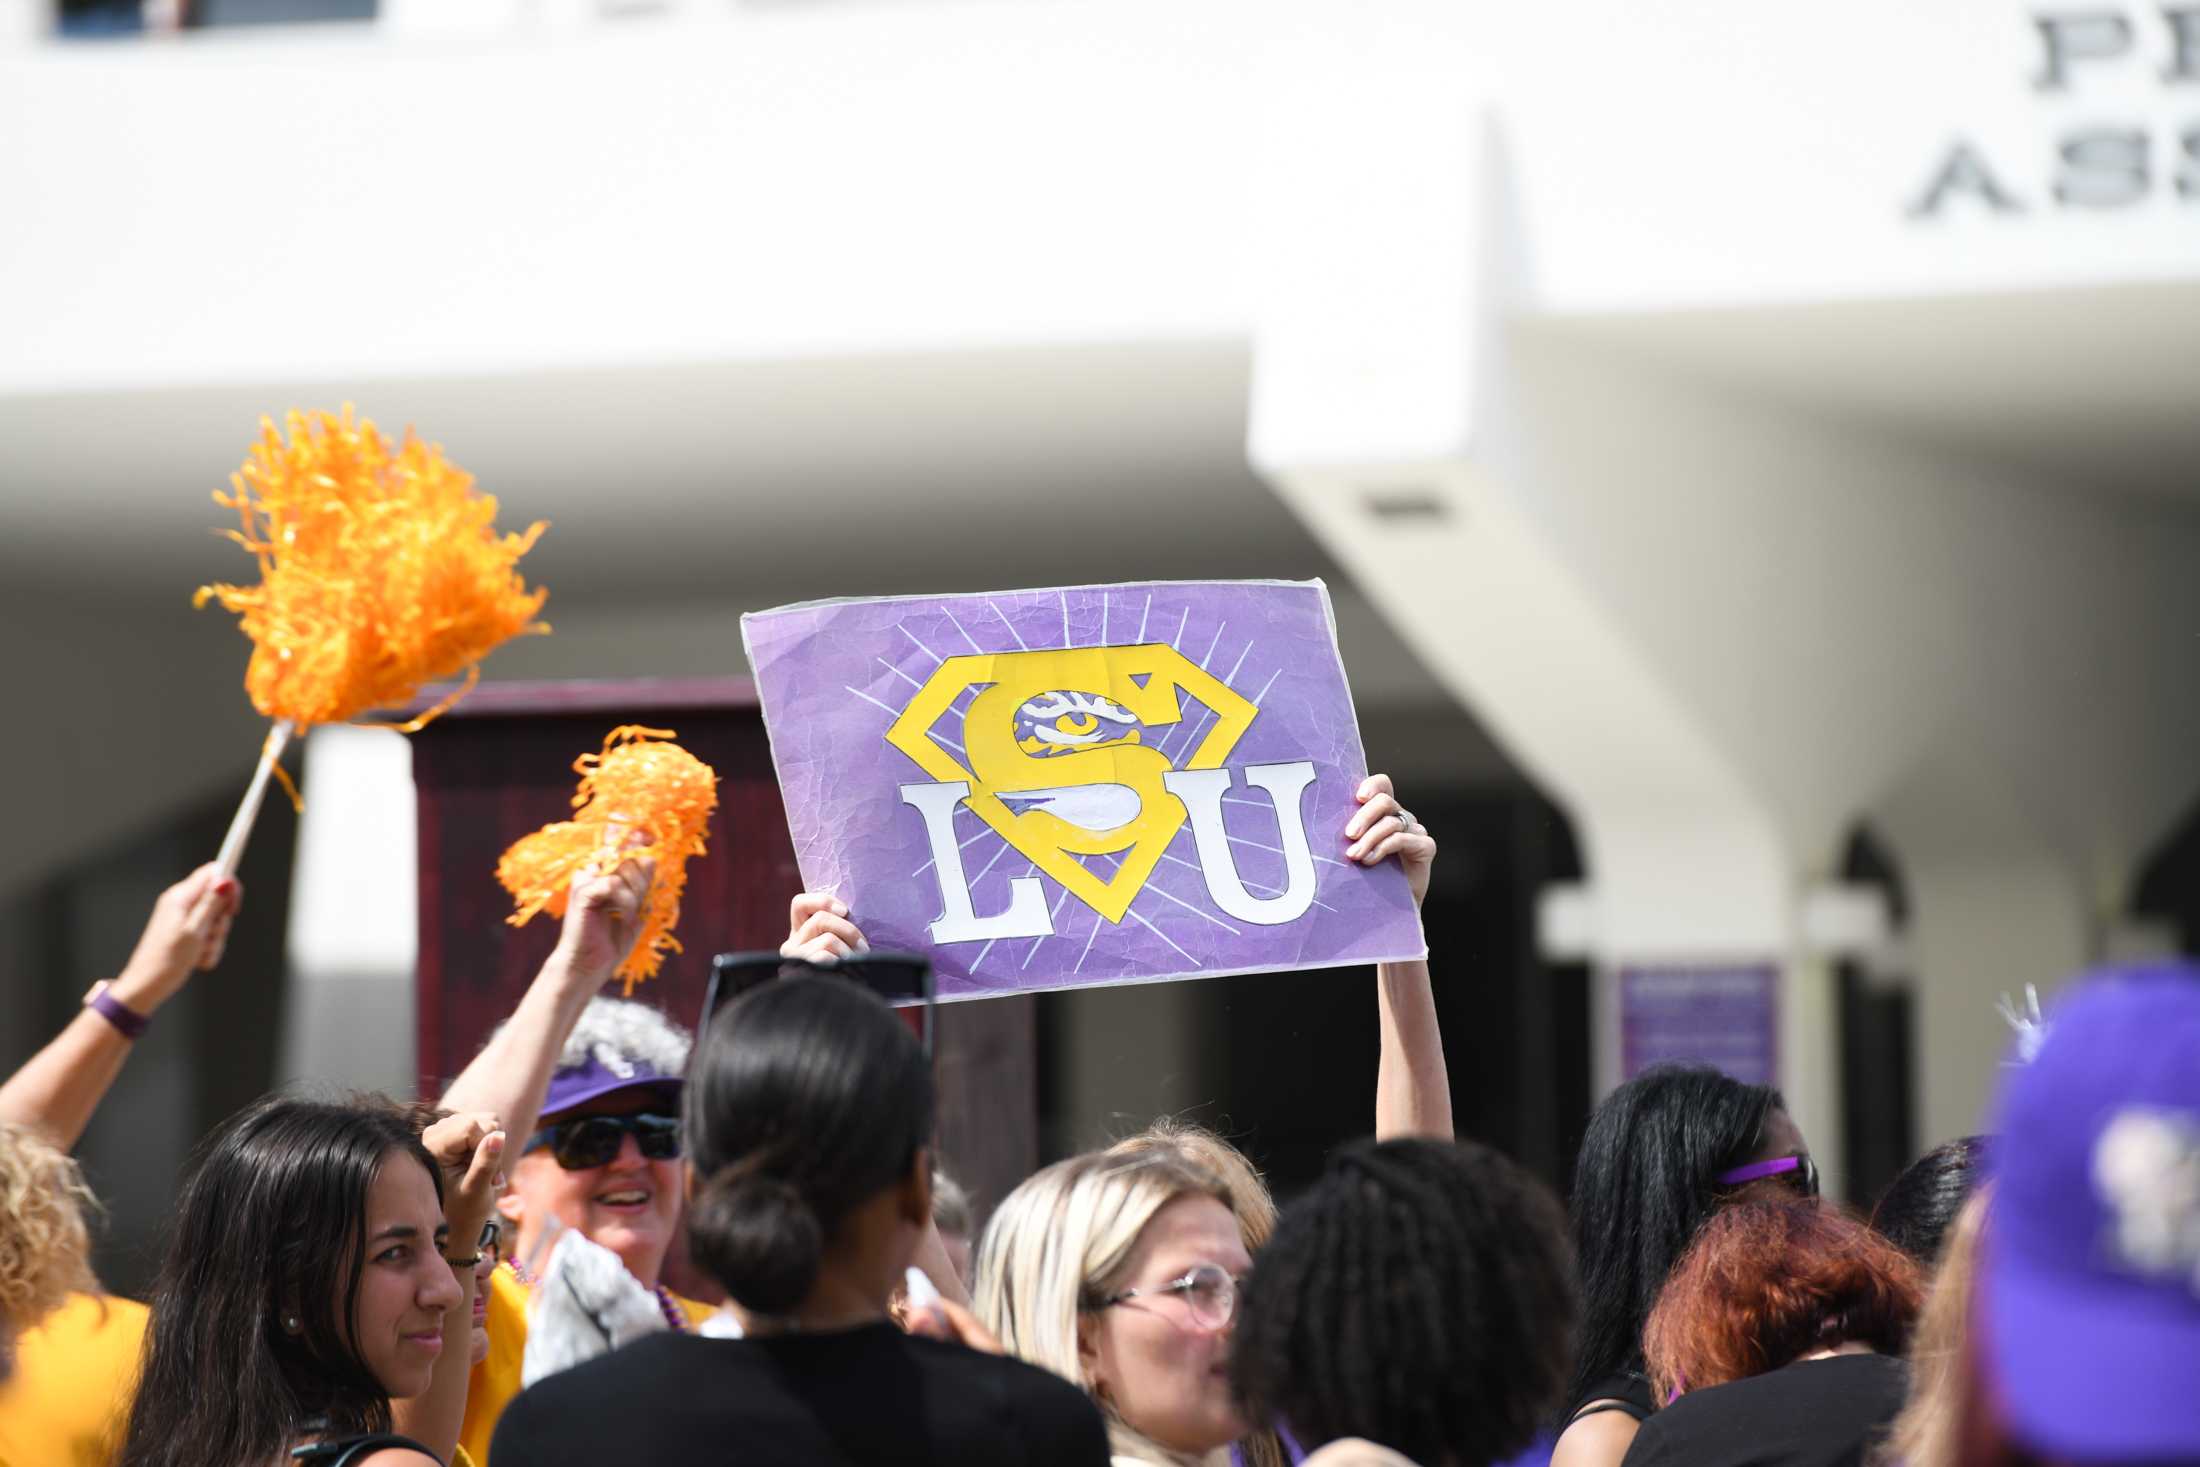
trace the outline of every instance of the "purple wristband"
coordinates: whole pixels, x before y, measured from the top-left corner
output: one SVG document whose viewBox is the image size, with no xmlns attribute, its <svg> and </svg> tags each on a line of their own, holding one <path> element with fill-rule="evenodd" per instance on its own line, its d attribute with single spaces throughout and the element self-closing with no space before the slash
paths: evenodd
<svg viewBox="0 0 2200 1467">
<path fill-rule="evenodd" d="M 112 996 L 103 983 L 87 1001 L 86 1006 L 98 1013 L 128 1039 L 134 1041 L 141 1037 L 149 1026 L 150 1018 L 131 1009 Z"/>
</svg>

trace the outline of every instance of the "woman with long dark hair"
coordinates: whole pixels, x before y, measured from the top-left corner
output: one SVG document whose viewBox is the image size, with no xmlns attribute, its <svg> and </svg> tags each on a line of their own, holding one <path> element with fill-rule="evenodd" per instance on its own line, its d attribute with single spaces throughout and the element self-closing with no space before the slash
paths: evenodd
<svg viewBox="0 0 2200 1467">
<path fill-rule="evenodd" d="M 1700 1225 L 1723 1203 L 1756 1184 L 1816 1194 L 1816 1169 L 1778 1091 L 1743 1083 L 1705 1066 L 1661 1064 L 1616 1088 L 1593 1113 L 1577 1161 L 1572 1201 L 1573 1234 L 1582 1291 L 1582 1321 L 1554 1467 L 1618 1467 L 1639 1425 L 1654 1409 L 1641 1351 L 1642 1331 L 1660 1290 Z"/>
<path fill-rule="evenodd" d="M 657 1333 L 536 1384 L 505 1409 L 492 1442 L 492 1460 L 538 1467 L 709 1460 L 729 1464 L 1017 1464 L 1101 1467 L 1107 1451 L 1099 1416 L 1074 1388 L 1029 1365 L 900 1331 L 888 1308 L 930 1228 L 934 1095 L 928 1059 L 907 1026 L 877 997 L 839 977 L 802 976 L 766 983 L 715 1014 L 690 1066 L 683 1105 L 692 1200 L 686 1224 L 695 1261 L 726 1289 L 726 1325 L 697 1334 Z"/>
<path fill-rule="evenodd" d="M 433 1144 L 454 1136 L 464 1175 L 447 1189 L 444 1171 L 404 1110 L 378 1099 L 341 1103 L 277 1097 L 260 1101 L 215 1131 L 194 1158 L 153 1293 L 143 1370 L 120 1461 L 123 1467 L 277 1467 L 305 1447 L 304 1460 L 370 1467 L 427 1467 L 451 1451 L 465 1385 L 475 1243 L 488 1216 L 502 1135 L 487 1117 L 453 1118 Z M 429 1444 L 391 1436 L 393 1398 L 408 1398 L 413 1419 L 444 1421 L 448 1439 Z"/>
</svg>

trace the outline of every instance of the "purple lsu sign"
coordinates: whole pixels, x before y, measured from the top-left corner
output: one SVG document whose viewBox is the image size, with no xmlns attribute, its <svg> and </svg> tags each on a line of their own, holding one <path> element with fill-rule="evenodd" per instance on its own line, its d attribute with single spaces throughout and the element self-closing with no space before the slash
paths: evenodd
<svg viewBox="0 0 2200 1467">
<path fill-rule="evenodd" d="M 1416 958 L 1426 954 L 1416 909 L 1395 862 L 1369 869 L 1344 860 L 1342 833 L 1367 770 L 1323 584 L 1160 582 L 973 595 L 807 603 L 743 617 L 742 625 L 805 886 L 840 895 L 877 949 L 927 952 L 944 998 Z"/>
</svg>

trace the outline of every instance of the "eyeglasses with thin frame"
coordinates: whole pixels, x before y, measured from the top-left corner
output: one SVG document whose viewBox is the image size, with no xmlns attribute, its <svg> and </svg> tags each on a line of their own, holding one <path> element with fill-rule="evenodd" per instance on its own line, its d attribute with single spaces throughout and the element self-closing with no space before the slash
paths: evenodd
<svg viewBox="0 0 2200 1467">
<path fill-rule="evenodd" d="M 677 1116 L 647 1111 L 630 1115 L 590 1115 L 561 1120 L 530 1135 L 522 1150 L 522 1155 L 547 1147 L 561 1168 L 570 1172 L 609 1165 L 618 1155 L 626 1135 L 633 1135 L 643 1157 L 653 1160 L 676 1160 L 681 1154 L 680 1122 Z"/>
<path fill-rule="evenodd" d="M 1782 1177 L 1804 1197 L 1814 1198 L 1820 1196 L 1820 1177 L 1814 1160 L 1809 1154 L 1775 1158 L 1734 1168 L 1717 1174 L 1712 1180 L 1719 1186 L 1737 1186 L 1773 1177 Z"/>
<path fill-rule="evenodd" d="M 1172 1296 L 1182 1299 L 1192 1324 L 1199 1329 L 1213 1331 L 1225 1328 L 1233 1320 L 1238 1293 L 1238 1281 L 1219 1265 L 1204 1263 L 1195 1266 L 1180 1277 L 1158 1287 L 1122 1289 L 1101 1299 L 1093 1306 L 1096 1311 L 1112 1308 L 1138 1298 L 1157 1299 Z"/>
</svg>

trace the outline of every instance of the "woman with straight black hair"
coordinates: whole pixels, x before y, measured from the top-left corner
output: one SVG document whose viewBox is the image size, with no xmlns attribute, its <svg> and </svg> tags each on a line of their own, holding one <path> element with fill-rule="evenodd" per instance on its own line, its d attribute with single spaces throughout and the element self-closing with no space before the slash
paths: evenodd
<svg viewBox="0 0 2200 1467">
<path fill-rule="evenodd" d="M 155 1286 L 141 1375 L 120 1460 L 121 1467 L 276 1467 L 293 1459 L 358 1467 L 429 1467 L 455 1442 L 467 1371 L 473 1258 L 453 1258 L 455 1227 L 470 1252 L 488 1215 L 503 1135 L 486 1116 L 440 1121 L 425 1143 L 407 1112 L 377 1096 L 346 1103 L 275 1097 L 257 1102 L 213 1133 L 194 1156 Z M 408 1421 L 440 1421 L 442 1439 L 431 1445 L 391 1434 L 393 1398 L 408 1398 Z M 461 1175 L 448 1190 L 433 1145 Z"/>
<path fill-rule="evenodd" d="M 888 1309 L 930 1227 L 934 1094 L 928 1061 L 910 1030 L 880 999 L 842 978 L 804 975 L 765 983 L 715 1015 L 691 1062 L 683 1102 L 691 1202 L 686 1221 L 694 1259 L 728 1291 L 725 1315 L 698 1335 L 657 1333 L 526 1389 L 504 1412 L 492 1443 L 492 1460 L 536 1467 L 708 1460 L 743 1467 L 946 1463 L 1104 1467 L 1107 1441 L 1097 1412 L 1077 1389 L 1037 1368 L 954 1344 L 903 1334 Z"/>
<path fill-rule="evenodd" d="M 1703 1065 L 1657 1065 L 1611 1092 L 1592 1115 L 1579 1152 L 1572 1195 L 1572 1220 L 1583 1307 L 1572 1378 L 1552 1467 L 1617 1467 L 1654 1405 L 1642 1355 L 1642 1332 L 1662 1286 L 1703 1222 L 1722 1204 L 1749 1189 L 1817 1193 L 1817 1170 L 1778 1090 L 1743 1083 Z"/>
</svg>

